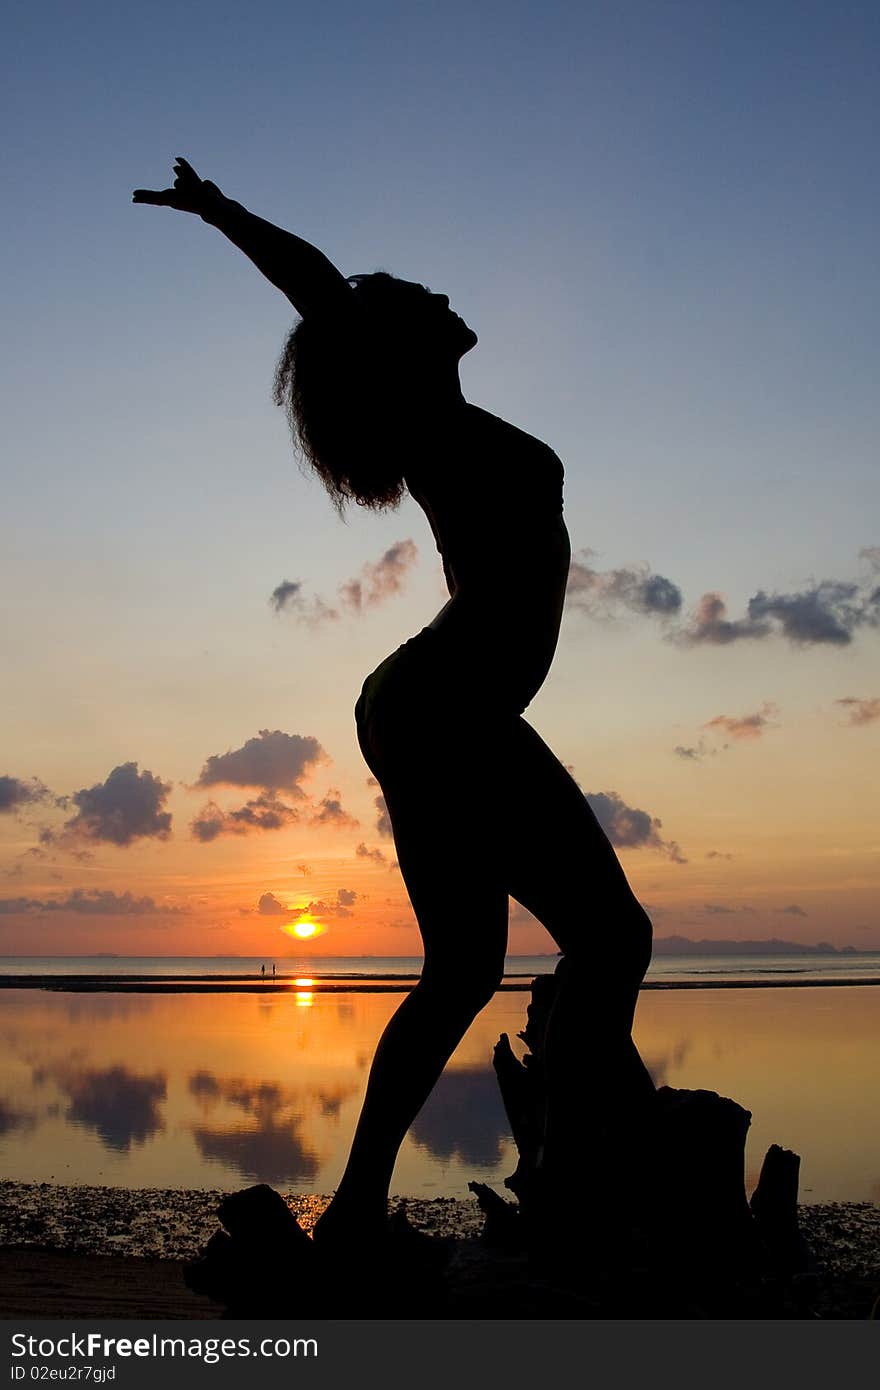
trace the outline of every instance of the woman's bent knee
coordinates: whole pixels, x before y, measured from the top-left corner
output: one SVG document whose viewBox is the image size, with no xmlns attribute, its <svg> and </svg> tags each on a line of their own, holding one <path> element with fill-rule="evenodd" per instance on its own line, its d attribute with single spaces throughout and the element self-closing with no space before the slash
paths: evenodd
<svg viewBox="0 0 880 1390">
<path fill-rule="evenodd" d="M 650 964 L 652 953 L 653 929 L 649 914 L 635 899 L 632 905 L 612 923 L 607 924 L 600 939 L 585 934 L 562 955 L 554 972 L 561 982 L 574 975 L 602 976 L 636 986 L 640 984 Z"/>
<path fill-rule="evenodd" d="M 503 979 L 503 961 L 500 966 L 473 967 L 473 963 L 456 971 L 449 970 L 427 969 L 422 972 L 419 987 L 425 992 L 436 996 L 445 1010 L 474 1017 L 492 1000 Z"/>
</svg>

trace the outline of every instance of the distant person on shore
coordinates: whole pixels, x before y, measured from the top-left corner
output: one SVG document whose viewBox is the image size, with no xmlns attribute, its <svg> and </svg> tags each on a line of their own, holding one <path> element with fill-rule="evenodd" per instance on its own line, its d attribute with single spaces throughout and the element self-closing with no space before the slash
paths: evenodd
<svg viewBox="0 0 880 1390">
<path fill-rule="evenodd" d="M 655 1091 L 630 1035 L 639 987 L 650 960 L 652 927 L 579 786 L 522 715 L 545 681 L 556 648 L 570 563 L 570 544 L 562 513 L 563 464 L 546 444 L 464 399 L 459 378 L 459 360 L 477 344 L 477 335 L 449 306 L 448 296 L 382 272 L 344 277 L 318 248 L 248 212 L 178 158 L 173 188 L 135 191 L 134 200 L 198 215 L 241 249 L 301 315 L 284 346 L 275 377 L 275 401 L 286 410 L 299 447 L 340 513 L 349 501 L 377 511 L 395 507 L 407 493 L 422 507 L 441 556 L 450 599 L 434 618 L 368 675 L 354 710 L 360 747 L 387 803 L 399 865 L 424 943 L 424 970 L 387 1025 L 377 1049 L 347 1165 L 332 1201 L 315 1226 L 314 1240 L 332 1252 L 383 1237 L 390 1180 L 401 1142 L 457 1045 L 503 979 L 510 894 L 541 921 L 560 947 L 559 988 L 546 1033 L 549 1098 L 541 1162 L 548 1179 L 584 1177 L 584 1156 L 606 1149 Z M 590 1089 L 589 1114 L 597 1126 L 591 1144 L 574 1151 L 584 1098 L 570 1096 L 559 1078 L 576 1073 Z"/>
<path fill-rule="evenodd" d="M 272 977 L 273 981 L 275 980 L 276 976 L 276 969 L 274 961 L 272 964 Z"/>
<path fill-rule="evenodd" d="M 265 981 L 266 968 L 264 962 L 261 966 L 261 978 Z"/>
</svg>

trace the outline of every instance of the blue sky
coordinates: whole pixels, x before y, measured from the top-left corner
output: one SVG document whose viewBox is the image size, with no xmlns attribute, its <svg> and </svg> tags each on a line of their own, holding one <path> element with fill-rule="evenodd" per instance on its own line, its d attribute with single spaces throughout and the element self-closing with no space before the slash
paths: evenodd
<svg viewBox="0 0 880 1390">
<path fill-rule="evenodd" d="M 787 593 L 864 574 L 858 550 L 877 545 L 877 64 L 880 12 L 871 4 L 757 3 L 173 5 L 13 5 L 7 27 L 4 271 L 5 544 L 0 562 L 9 612 L 8 770 L 66 791 L 95 782 L 129 758 L 191 783 L 205 757 L 268 727 L 315 733 L 334 753 L 349 799 L 365 798 L 349 712 L 364 672 L 432 615 L 442 598 L 426 525 L 415 507 L 338 524 L 319 488 L 299 475 L 268 391 L 290 308 L 218 234 L 195 219 L 129 204 L 133 186 L 164 186 L 177 153 L 254 210 L 316 242 L 348 273 L 382 267 L 444 291 L 481 337 L 462 372 L 467 396 L 549 442 L 566 462 L 566 512 L 575 550 L 592 547 L 598 569 L 645 564 L 679 584 L 689 609 L 706 590 L 723 592 L 735 617 L 758 589 Z M 867 806 L 866 750 L 879 725 L 841 731 L 810 725 L 839 698 L 880 696 L 873 630 L 841 649 L 771 640 L 681 652 L 641 620 L 604 625 L 570 614 L 554 672 L 532 711 L 560 755 L 658 817 L 682 843 L 714 808 L 720 828 L 754 854 L 757 763 L 695 789 L 669 754 L 713 717 L 780 705 L 788 759 L 768 775 L 794 789 L 773 811 L 773 833 L 786 838 L 791 809 L 809 800 L 808 768 L 837 780 L 826 815 Z M 421 555 L 403 597 L 336 631 L 311 631 L 271 614 L 266 598 L 285 577 L 327 594 L 402 537 L 414 537 Z M 126 888 L 136 862 L 112 859 L 87 871 Z M 135 877 L 164 874 L 156 855 Z M 24 851 L 19 825 L 9 861 Z M 71 864 L 51 869 L 80 883 Z"/>
</svg>

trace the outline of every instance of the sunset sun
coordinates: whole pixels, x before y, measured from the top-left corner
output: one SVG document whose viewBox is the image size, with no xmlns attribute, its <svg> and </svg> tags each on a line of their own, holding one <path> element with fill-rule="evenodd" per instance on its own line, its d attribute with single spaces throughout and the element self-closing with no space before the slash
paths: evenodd
<svg viewBox="0 0 880 1390">
<path fill-rule="evenodd" d="M 294 923 L 285 925 L 282 929 L 284 932 L 299 939 L 304 940 L 312 938 L 321 933 L 323 929 L 317 922 L 306 920 L 301 920 Z"/>
</svg>

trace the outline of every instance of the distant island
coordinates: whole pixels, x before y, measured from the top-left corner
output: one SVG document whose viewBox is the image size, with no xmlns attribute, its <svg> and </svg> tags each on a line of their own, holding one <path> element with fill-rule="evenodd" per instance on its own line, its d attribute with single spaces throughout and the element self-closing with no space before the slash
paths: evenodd
<svg viewBox="0 0 880 1390">
<path fill-rule="evenodd" d="M 875 953 L 871 950 L 861 951 L 850 945 L 837 947 L 827 942 L 807 944 L 772 938 L 768 940 L 692 940 L 686 937 L 676 935 L 668 937 L 655 938 L 653 945 L 653 955 L 703 955 L 707 956 L 754 955 L 841 955 L 850 956 Z"/>
</svg>

